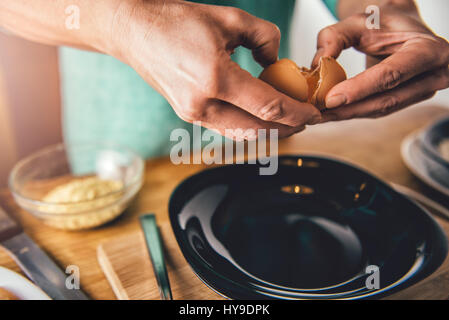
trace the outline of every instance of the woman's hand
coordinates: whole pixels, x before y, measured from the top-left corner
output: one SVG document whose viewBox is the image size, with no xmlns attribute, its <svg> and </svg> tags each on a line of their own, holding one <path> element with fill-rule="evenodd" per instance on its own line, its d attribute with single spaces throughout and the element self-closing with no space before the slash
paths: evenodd
<svg viewBox="0 0 449 320">
<path fill-rule="evenodd" d="M 382 61 L 358 75 L 337 85 L 327 94 L 326 101 L 327 109 L 323 114 L 323 121 L 342 120 L 359 117 L 377 117 L 386 115 L 431 97 L 438 91 L 449 87 L 449 45 L 446 40 L 435 35 L 421 20 L 414 6 L 411 11 L 386 6 L 380 8 L 380 30 L 368 29 L 365 25 L 367 17 L 364 13 L 351 16 L 344 20 L 321 31 L 318 38 L 318 50 L 314 60 L 315 65 L 321 55 L 337 57 L 345 48 L 353 47 L 373 58 L 381 59 Z"/>
<path fill-rule="evenodd" d="M 154 88 L 166 98 L 179 116 L 187 122 L 201 121 L 202 125 L 208 128 L 215 129 L 225 136 L 225 129 L 279 129 L 279 136 L 287 136 L 304 129 L 304 125 L 320 122 L 321 114 L 314 106 L 299 102 L 281 93 L 262 81 L 253 77 L 231 60 L 231 55 L 236 47 L 243 46 L 251 50 L 256 61 L 264 67 L 277 60 L 280 38 L 280 31 L 273 23 L 257 18 L 237 8 L 197 4 L 185 1 L 169 1 L 133 1 L 131 6 L 129 1 L 117 9 L 112 28 L 114 48 L 109 52 L 131 66 Z"/>
</svg>

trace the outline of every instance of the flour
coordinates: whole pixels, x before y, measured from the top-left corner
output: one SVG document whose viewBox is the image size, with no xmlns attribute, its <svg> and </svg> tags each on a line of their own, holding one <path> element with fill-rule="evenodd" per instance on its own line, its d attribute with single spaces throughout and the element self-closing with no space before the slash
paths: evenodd
<svg viewBox="0 0 449 320">
<path fill-rule="evenodd" d="M 87 177 L 73 180 L 56 187 L 41 200 L 47 204 L 39 206 L 39 211 L 45 213 L 42 217 L 46 223 L 58 228 L 74 230 L 96 227 L 113 219 L 122 213 L 125 208 L 124 203 L 120 201 L 124 193 L 123 189 L 124 185 L 121 181 L 113 180 L 102 180 L 97 177 Z"/>
<path fill-rule="evenodd" d="M 122 181 L 106 180 L 101 180 L 96 177 L 90 177 L 88 178 L 74 180 L 59 186 L 52 190 L 44 197 L 43 201 L 49 203 L 73 203 L 94 200 L 120 190 L 124 187 Z"/>
</svg>

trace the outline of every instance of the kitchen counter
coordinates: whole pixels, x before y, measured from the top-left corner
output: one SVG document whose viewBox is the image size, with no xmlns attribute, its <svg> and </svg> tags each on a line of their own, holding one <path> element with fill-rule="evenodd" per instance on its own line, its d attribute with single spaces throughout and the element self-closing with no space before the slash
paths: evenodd
<svg viewBox="0 0 449 320">
<path fill-rule="evenodd" d="M 124 234 L 139 230 L 138 217 L 141 213 L 155 212 L 159 223 L 168 222 L 168 201 L 172 191 L 185 178 L 205 168 L 205 165 L 173 165 L 168 157 L 147 161 L 144 186 L 130 208 L 118 219 L 97 229 L 77 232 L 66 232 L 48 227 L 32 216 L 19 208 L 14 202 L 8 190 L 0 190 L 0 204 L 21 222 L 26 232 L 57 261 L 59 265 L 65 269 L 68 265 L 77 265 L 80 269 L 81 285 L 84 291 L 93 299 L 116 299 L 97 261 L 96 251 L 99 244 Z M 384 180 L 404 185 L 431 197 L 437 194 L 428 188 L 410 173 L 403 163 L 400 154 L 400 145 L 403 138 L 410 133 L 445 115 L 449 115 L 449 110 L 441 107 L 421 105 L 409 108 L 385 118 L 373 120 L 368 119 L 331 123 L 309 127 L 305 132 L 280 142 L 279 154 L 327 154 L 345 159 L 366 169 Z M 394 299 L 449 299 L 449 257 L 444 263 L 432 276 L 409 288 L 390 297 Z M 0 265 L 20 272 L 20 269 L 1 247 L 0 250 Z M 436 216 L 437 220 L 449 236 L 449 220 Z"/>
</svg>

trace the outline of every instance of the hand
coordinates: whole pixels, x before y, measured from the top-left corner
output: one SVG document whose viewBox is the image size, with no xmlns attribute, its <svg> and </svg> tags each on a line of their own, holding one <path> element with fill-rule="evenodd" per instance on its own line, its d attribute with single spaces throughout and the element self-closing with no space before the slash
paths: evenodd
<svg viewBox="0 0 449 320">
<path fill-rule="evenodd" d="M 346 48 L 353 47 L 373 58 L 380 58 L 382 61 L 358 75 L 337 85 L 327 94 L 326 101 L 327 110 L 323 113 L 323 121 L 340 120 L 361 117 L 377 117 L 384 116 L 408 106 L 430 98 L 439 90 L 449 87 L 449 46 L 448 42 L 432 33 L 420 19 L 417 11 L 408 12 L 388 7 L 380 7 L 380 14 L 381 25 L 379 30 L 370 30 L 365 27 L 366 16 L 362 13 L 352 16 L 336 24 L 323 29 L 318 36 L 318 50 L 313 63 L 316 64 L 320 56 L 331 56 L 336 57 Z"/>
<path fill-rule="evenodd" d="M 279 129 L 279 137 L 287 136 L 304 129 L 304 125 L 320 122 L 321 114 L 314 106 L 299 102 L 283 94 L 239 67 L 230 57 L 236 47 L 241 46 L 251 49 L 255 60 L 264 67 L 277 61 L 280 38 L 279 29 L 273 24 L 255 17 L 239 9 L 228 7 L 197 4 L 185 1 L 170 1 L 135 1 L 135 7 L 119 10 L 114 23 L 114 41 L 117 45 L 115 54 L 132 67 L 154 88 L 166 98 L 179 116 L 187 122 L 201 121 L 204 127 L 215 129 L 225 136 L 225 129 Z"/>
</svg>

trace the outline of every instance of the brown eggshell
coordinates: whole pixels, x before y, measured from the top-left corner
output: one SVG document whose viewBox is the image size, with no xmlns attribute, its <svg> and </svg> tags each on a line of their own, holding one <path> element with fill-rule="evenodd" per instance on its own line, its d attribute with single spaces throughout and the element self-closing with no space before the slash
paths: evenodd
<svg viewBox="0 0 449 320">
<path fill-rule="evenodd" d="M 331 57 L 321 57 L 317 68 L 313 70 L 303 67 L 299 68 L 293 60 L 286 59 L 282 59 L 267 67 L 258 78 L 268 83 L 279 91 L 302 102 L 308 102 L 314 105 L 321 110 L 325 108 L 325 99 L 328 92 L 337 84 L 346 80 L 346 74 L 343 68 L 339 65 L 337 61 Z"/>
<path fill-rule="evenodd" d="M 292 60 L 286 59 L 282 59 L 264 69 L 264 71 L 260 74 L 259 78 L 272 86 L 279 91 L 293 98 L 303 102 L 307 102 L 309 97 L 307 79 L 300 69 Z"/>
<path fill-rule="evenodd" d="M 310 100 L 310 102 L 321 110 L 325 108 L 325 99 L 327 94 L 334 86 L 343 81 L 347 79 L 346 74 L 344 70 L 336 60 L 330 57 L 321 57 L 318 68 L 314 72 L 319 73 L 319 80 L 316 87 L 315 91 Z"/>
</svg>

